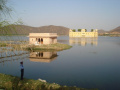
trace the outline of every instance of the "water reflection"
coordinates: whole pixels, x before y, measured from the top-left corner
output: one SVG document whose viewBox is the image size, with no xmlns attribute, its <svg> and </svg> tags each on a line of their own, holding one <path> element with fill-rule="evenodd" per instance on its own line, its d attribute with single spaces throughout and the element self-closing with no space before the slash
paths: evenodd
<svg viewBox="0 0 120 90">
<path fill-rule="evenodd" d="M 23 62 L 24 61 L 20 62 L 20 66 L 21 72 L 21 80 L 23 80 L 24 73 L 24 69 Z"/>
<path fill-rule="evenodd" d="M 87 46 L 85 45 L 89 44 L 97 46 L 98 42 L 98 38 L 88 38 L 82 37 L 84 38 L 77 37 L 79 38 L 75 37 L 76 38 L 70 37 L 69 40 L 69 44 L 72 45 L 77 44 L 83 46 Z"/>
<path fill-rule="evenodd" d="M 29 52 L 25 51 L 24 52 L 22 51 L 14 51 L 14 54 L 13 51 L 9 51 L 7 52 L 0 52 L 0 64 L 4 66 L 6 64 L 8 63 L 6 62 L 10 62 L 19 61 L 17 60 L 21 61 L 27 58 L 28 56 L 29 58 Z"/>
<path fill-rule="evenodd" d="M 47 62 L 48 63 L 56 59 L 57 57 L 58 56 L 56 51 L 48 52 L 49 51 L 44 52 L 46 51 L 38 51 L 36 52 L 31 52 L 30 55 L 30 61 L 37 62 Z"/>
</svg>

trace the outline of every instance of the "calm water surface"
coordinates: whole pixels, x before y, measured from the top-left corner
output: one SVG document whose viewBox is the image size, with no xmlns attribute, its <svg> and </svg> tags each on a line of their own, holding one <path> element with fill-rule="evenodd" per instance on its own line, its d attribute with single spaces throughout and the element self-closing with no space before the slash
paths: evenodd
<svg viewBox="0 0 120 90">
<path fill-rule="evenodd" d="M 88 38 L 70 38 L 67 36 L 62 36 L 58 37 L 58 42 L 72 45 L 73 47 L 72 48 L 68 50 L 64 50 L 59 52 L 39 51 L 32 53 L 27 54 L 17 58 L 16 60 L 12 58 L 8 58 L 9 60 L 3 59 L 7 61 L 3 62 L 0 58 L 0 73 L 11 74 L 9 75 L 19 76 L 20 78 L 20 61 L 24 62 L 25 73 L 24 77 L 27 78 L 32 79 L 36 79 L 36 80 L 40 78 L 46 80 L 51 83 L 55 82 L 61 85 L 76 86 L 84 88 L 97 88 L 101 90 L 120 90 L 120 41 L 120 37 L 108 37 Z M 27 40 L 26 36 L 25 39 Z"/>
</svg>

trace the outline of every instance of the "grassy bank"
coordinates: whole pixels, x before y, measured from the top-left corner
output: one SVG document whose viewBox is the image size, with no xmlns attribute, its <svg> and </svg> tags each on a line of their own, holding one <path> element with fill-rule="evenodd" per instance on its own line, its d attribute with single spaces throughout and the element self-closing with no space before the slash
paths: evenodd
<svg viewBox="0 0 120 90">
<path fill-rule="evenodd" d="M 72 46 L 66 44 L 56 43 L 56 44 L 42 45 L 37 46 L 33 45 L 32 45 L 26 48 L 29 50 L 54 50 L 59 51 L 67 49 L 70 49 Z"/>
<path fill-rule="evenodd" d="M 26 79 L 20 80 L 20 78 L 19 77 L 15 77 L 10 75 L 0 74 L 0 89 L 7 90 L 99 90 L 97 89 L 87 89 L 74 87 L 62 86 L 59 85 L 54 83 L 49 83 L 38 80 Z"/>
<path fill-rule="evenodd" d="M 4 43 L 0 43 L 0 47 L 7 47 L 8 46 L 14 48 L 15 51 L 15 48 L 24 50 L 28 50 L 32 51 L 37 50 L 52 50 L 59 51 L 67 49 L 70 49 L 72 46 L 65 44 L 58 43 L 54 44 L 44 45 L 45 44 L 41 45 L 28 45 L 28 43 L 27 43 L 24 41 L 21 43 L 25 43 L 27 44 L 10 44 Z"/>
<path fill-rule="evenodd" d="M 0 43 L 0 47 L 6 47 L 8 45 L 5 43 Z"/>
</svg>

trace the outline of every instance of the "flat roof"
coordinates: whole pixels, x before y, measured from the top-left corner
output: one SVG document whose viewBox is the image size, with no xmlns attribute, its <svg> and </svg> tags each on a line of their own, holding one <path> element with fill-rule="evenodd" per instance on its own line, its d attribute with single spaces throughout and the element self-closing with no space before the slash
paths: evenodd
<svg viewBox="0 0 120 90">
<path fill-rule="evenodd" d="M 35 38 L 38 37 L 43 37 L 41 38 L 48 37 L 57 37 L 57 33 L 29 33 L 29 37 Z"/>
</svg>

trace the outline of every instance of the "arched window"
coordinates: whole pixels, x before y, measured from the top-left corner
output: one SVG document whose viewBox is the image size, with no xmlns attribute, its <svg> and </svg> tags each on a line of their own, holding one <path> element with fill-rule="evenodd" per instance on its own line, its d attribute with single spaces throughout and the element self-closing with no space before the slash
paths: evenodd
<svg viewBox="0 0 120 90">
<path fill-rule="evenodd" d="M 38 40 L 39 44 L 40 42 L 40 37 Z"/>
<path fill-rule="evenodd" d="M 43 44 L 43 38 L 41 38 L 41 44 Z"/>
<path fill-rule="evenodd" d="M 43 52 L 41 52 L 41 57 L 43 57 Z"/>
</svg>

